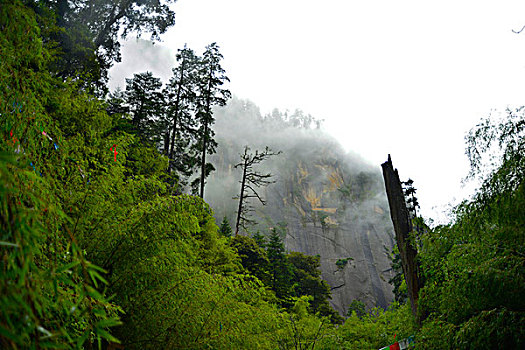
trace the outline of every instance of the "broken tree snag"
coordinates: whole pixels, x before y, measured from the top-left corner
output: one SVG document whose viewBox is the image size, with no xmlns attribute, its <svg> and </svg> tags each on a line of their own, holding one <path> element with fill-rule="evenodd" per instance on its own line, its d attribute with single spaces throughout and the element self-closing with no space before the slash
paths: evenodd
<svg viewBox="0 0 525 350">
<path fill-rule="evenodd" d="M 383 175 L 389 204 L 391 217 L 393 224 L 397 243 L 399 250 L 404 274 L 406 282 L 413 315 L 417 318 L 417 304 L 419 291 L 422 287 L 418 264 L 416 260 L 417 252 L 415 248 L 410 244 L 409 235 L 413 228 L 409 216 L 403 191 L 397 170 L 394 170 L 390 155 L 388 155 L 388 161 L 382 164 Z"/>
</svg>

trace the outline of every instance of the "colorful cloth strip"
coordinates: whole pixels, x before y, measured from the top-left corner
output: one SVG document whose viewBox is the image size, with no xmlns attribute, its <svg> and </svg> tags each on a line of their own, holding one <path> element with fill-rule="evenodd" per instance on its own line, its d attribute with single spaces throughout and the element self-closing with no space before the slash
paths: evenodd
<svg viewBox="0 0 525 350">
<path fill-rule="evenodd" d="M 409 349 L 411 345 L 415 344 L 413 336 L 411 336 L 405 339 L 388 346 L 384 347 L 378 350 L 402 350 Z"/>
</svg>

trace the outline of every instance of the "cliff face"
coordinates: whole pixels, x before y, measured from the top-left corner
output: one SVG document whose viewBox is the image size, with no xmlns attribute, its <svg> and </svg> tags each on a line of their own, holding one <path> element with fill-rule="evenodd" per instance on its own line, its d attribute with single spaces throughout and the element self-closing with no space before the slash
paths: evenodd
<svg viewBox="0 0 525 350">
<path fill-rule="evenodd" d="M 243 146 L 248 145 L 253 149 L 267 147 L 284 152 L 280 156 L 266 162 L 260 170 L 272 172 L 276 182 L 261 191 L 269 203 L 265 206 L 254 205 L 253 217 L 259 224 L 252 228 L 252 232 L 266 233 L 270 227 L 279 224 L 286 225 L 286 235 L 283 239 L 287 250 L 302 252 L 311 255 L 320 255 L 322 276 L 332 288 L 332 306 L 342 315 L 346 315 L 349 304 L 356 298 L 370 307 L 377 306 L 385 307 L 393 300 L 392 287 L 387 281 L 392 277 L 389 254 L 393 246 L 393 231 L 389 216 L 387 202 L 379 166 L 373 167 L 360 160 L 358 156 L 346 154 L 335 141 L 318 130 L 302 129 L 262 118 L 253 104 L 234 99 L 229 106 L 216 112 L 217 123 L 215 128 L 219 144 L 217 153 L 210 158 L 217 170 L 209 178 L 205 198 L 214 208 L 218 222 L 226 215 L 233 225 L 236 202 L 230 198 L 238 194 L 240 174 L 232 166 L 237 163 Z"/>
<path fill-rule="evenodd" d="M 354 298 L 360 300 L 369 306 L 387 307 L 392 300 L 392 287 L 387 281 L 392 277 L 389 254 L 393 246 L 393 238 L 384 196 L 374 191 L 380 183 L 374 173 L 357 173 L 353 178 L 348 172 L 339 167 L 335 158 L 313 159 L 307 163 L 299 162 L 295 175 L 278 183 L 267 191 L 270 205 L 260 210 L 275 222 L 284 222 L 288 225 L 285 240 L 286 248 L 291 251 L 299 251 L 311 255 L 320 255 L 322 276 L 332 288 L 332 305 L 341 315 L 346 315 L 348 306 Z M 360 178 L 363 183 L 357 185 Z"/>
</svg>

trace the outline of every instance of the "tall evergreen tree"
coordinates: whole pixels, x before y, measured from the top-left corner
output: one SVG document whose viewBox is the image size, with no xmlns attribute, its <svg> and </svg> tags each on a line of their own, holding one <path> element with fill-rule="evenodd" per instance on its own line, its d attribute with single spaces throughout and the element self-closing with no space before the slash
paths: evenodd
<svg viewBox="0 0 525 350">
<path fill-rule="evenodd" d="M 229 78 L 225 74 L 225 70 L 221 67 L 220 62 L 223 58 L 216 43 L 213 43 L 207 46 L 203 56 L 201 72 L 201 77 L 198 84 L 197 113 L 197 117 L 200 123 L 199 133 L 201 138 L 198 147 L 200 154 L 200 166 L 201 170 L 199 183 L 200 187 L 199 196 L 204 199 L 204 192 L 205 180 L 209 173 L 214 170 L 213 166 L 205 161 L 207 153 L 214 154 L 217 144 L 214 138 L 214 133 L 211 127 L 215 121 L 213 117 L 212 106 L 224 106 L 231 95 L 230 91 L 223 87 L 225 82 L 229 82 Z"/>
<path fill-rule="evenodd" d="M 197 161 L 198 155 L 191 146 L 196 144 L 198 137 L 196 126 L 197 122 L 194 117 L 196 102 L 196 87 L 199 77 L 199 69 L 201 62 L 200 58 L 195 55 L 194 51 L 185 46 L 184 49 L 180 49 L 176 56 L 179 65 L 173 69 L 173 75 L 163 91 L 167 103 L 166 112 L 166 127 L 164 133 L 164 154 L 168 156 L 170 161 L 168 171 L 174 170 L 181 176 L 187 177 L 190 176 Z"/>
<path fill-rule="evenodd" d="M 132 79 L 126 79 L 126 95 L 125 99 L 132 116 L 131 122 L 137 134 L 144 140 L 150 141 L 156 144 L 160 141 L 157 127 L 157 123 L 163 115 L 163 97 L 159 90 L 162 86 L 160 78 L 154 77 L 151 72 L 137 73 Z"/>
<path fill-rule="evenodd" d="M 264 249 L 265 249 L 267 244 L 265 236 L 263 235 L 258 231 L 254 234 L 252 238 L 254 239 L 258 246 Z"/>
<path fill-rule="evenodd" d="M 286 256 L 293 268 L 292 284 L 294 287 L 294 292 L 296 296 L 311 295 L 313 299 L 310 304 L 310 308 L 313 314 L 319 312 L 325 316 L 334 316 L 335 318 L 336 313 L 330 306 L 327 299 L 331 299 L 330 287 L 327 282 L 321 279 L 320 260 L 320 256 L 311 256 L 298 252 L 292 252 Z"/>
<path fill-rule="evenodd" d="M 225 237 L 231 237 L 232 235 L 232 230 L 229 222 L 226 216 L 224 216 L 223 219 L 222 223 L 221 221 L 221 225 L 219 228 L 219 232 Z"/>
<path fill-rule="evenodd" d="M 279 230 L 273 228 L 270 232 L 269 240 L 267 246 L 267 253 L 270 263 L 271 287 L 283 304 L 288 306 L 288 300 L 292 293 L 291 283 L 293 275 L 292 267 L 287 258 L 285 252 L 284 244 L 281 238 Z"/>
</svg>

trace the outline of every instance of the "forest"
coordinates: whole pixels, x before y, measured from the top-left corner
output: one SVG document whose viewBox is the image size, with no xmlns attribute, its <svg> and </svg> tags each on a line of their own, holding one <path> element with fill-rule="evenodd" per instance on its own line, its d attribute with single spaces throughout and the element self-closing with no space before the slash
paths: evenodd
<svg viewBox="0 0 525 350">
<path fill-rule="evenodd" d="M 218 117 L 233 103 L 242 104 L 237 120 L 256 107 L 232 97 L 219 45 L 211 42 L 201 54 L 186 46 L 178 50 L 172 78 L 165 85 L 149 71 L 127 78 L 125 89 L 109 92 L 108 69 L 121 59 L 119 40 L 129 35 L 147 35 L 154 41 L 176 22 L 169 1 L 145 0 L 0 0 L 0 349 L 380 349 L 385 348 L 450 349 L 521 349 L 525 347 L 525 184 L 525 108 L 508 109 L 504 119 L 485 118 L 471 128 L 464 144 L 471 168 L 469 178 L 480 183 L 475 195 L 455 207 L 450 223 L 434 227 L 416 214 L 417 202 L 411 180 L 402 179 L 413 226 L 407 244 L 415 252 L 421 285 L 414 313 L 397 245 L 389 248 L 392 296 L 389 305 L 356 299 L 336 311 L 331 303 L 335 291 L 321 275 L 325 257 L 287 249 L 291 226 L 331 233 L 345 222 L 358 222 L 375 210 L 381 231 L 390 218 L 378 165 L 345 169 L 340 151 L 324 152 L 339 147 L 318 128 L 322 122 L 300 110 L 290 114 L 279 112 L 240 121 L 255 129 L 268 128 L 265 135 L 284 131 L 304 136 L 304 143 L 326 145 L 324 151 L 304 153 L 245 134 L 242 140 L 228 140 L 214 132 L 228 129 Z M 342 255 L 329 265 L 337 274 L 356 265 L 351 256 Z M 238 189 L 222 203 L 217 192 Z M 285 207 L 271 206 L 278 198 Z M 212 200 L 204 201 L 208 189 Z M 289 217 L 297 222 L 282 222 Z"/>
</svg>

